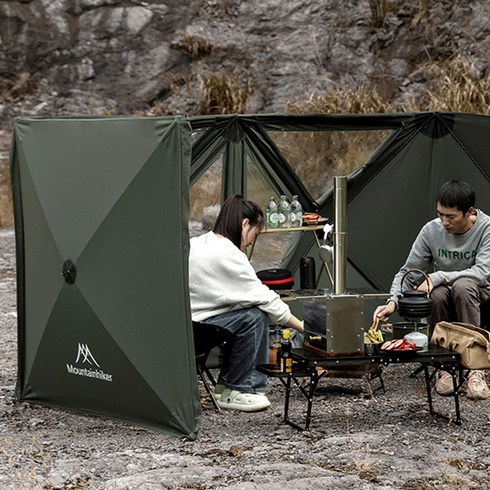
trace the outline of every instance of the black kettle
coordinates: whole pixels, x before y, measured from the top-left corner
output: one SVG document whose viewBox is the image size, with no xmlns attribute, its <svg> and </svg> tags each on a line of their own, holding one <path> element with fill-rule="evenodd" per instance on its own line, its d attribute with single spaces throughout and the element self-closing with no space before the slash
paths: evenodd
<svg viewBox="0 0 490 490">
<path fill-rule="evenodd" d="M 411 290 L 404 292 L 398 302 L 398 311 L 401 316 L 409 320 L 419 320 L 430 316 L 432 312 L 433 302 L 429 295 L 428 291 Z M 428 276 L 422 271 L 418 269 L 411 269 L 405 273 L 401 281 L 401 287 L 403 292 L 403 282 L 407 275 L 413 272 L 418 272 L 424 276 L 429 288 L 430 282 Z"/>
</svg>

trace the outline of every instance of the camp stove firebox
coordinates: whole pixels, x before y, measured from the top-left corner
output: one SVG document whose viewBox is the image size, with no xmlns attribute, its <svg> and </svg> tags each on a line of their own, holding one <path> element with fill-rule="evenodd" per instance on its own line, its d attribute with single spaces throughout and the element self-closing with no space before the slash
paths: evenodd
<svg viewBox="0 0 490 490">
<path fill-rule="evenodd" d="M 359 295 L 349 295 L 327 294 L 323 297 L 304 302 L 305 342 L 305 348 L 323 356 L 341 356 L 364 355 L 364 341 L 363 318 L 364 298 Z"/>
</svg>

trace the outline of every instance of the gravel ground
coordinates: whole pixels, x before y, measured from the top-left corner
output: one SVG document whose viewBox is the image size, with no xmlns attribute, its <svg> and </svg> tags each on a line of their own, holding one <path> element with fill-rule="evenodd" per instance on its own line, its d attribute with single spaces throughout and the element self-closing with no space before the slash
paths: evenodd
<svg viewBox="0 0 490 490">
<path fill-rule="evenodd" d="M 0 333 L 0 488 L 5 489 L 232 489 L 333 489 L 487 489 L 490 470 L 490 400 L 475 402 L 461 396 L 463 423 L 460 427 L 429 415 L 422 377 L 409 377 L 414 368 L 409 365 L 388 366 L 383 374 L 387 392 L 368 398 L 361 380 L 331 379 L 322 380 L 315 396 L 311 429 L 304 433 L 282 424 L 283 389 L 277 379 L 270 382 L 272 406 L 265 412 L 254 414 L 230 412 L 217 413 L 208 399 L 203 398 L 202 428 L 196 441 L 164 435 L 120 422 L 15 401 L 14 394 L 16 371 L 16 319 L 14 234 L 12 230 L 2 230 L 0 234 Z M 435 396 L 436 409 L 449 414 L 454 410 L 452 399 Z M 292 416 L 303 416 L 304 399 L 296 392 L 292 400 Z"/>
</svg>

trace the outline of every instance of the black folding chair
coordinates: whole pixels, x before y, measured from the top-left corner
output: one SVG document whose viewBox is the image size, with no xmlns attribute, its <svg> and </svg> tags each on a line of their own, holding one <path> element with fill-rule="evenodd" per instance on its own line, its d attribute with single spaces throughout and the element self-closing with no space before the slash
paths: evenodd
<svg viewBox="0 0 490 490">
<path fill-rule="evenodd" d="M 226 349 L 226 344 L 231 341 L 231 333 L 221 327 L 209 324 L 193 321 L 194 346 L 195 350 L 196 369 L 202 381 L 207 392 L 210 396 L 213 403 L 217 410 L 221 410 L 214 393 L 214 388 L 216 385 L 216 381 L 207 364 L 210 353 L 214 348 L 218 346 L 224 350 Z"/>
</svg>

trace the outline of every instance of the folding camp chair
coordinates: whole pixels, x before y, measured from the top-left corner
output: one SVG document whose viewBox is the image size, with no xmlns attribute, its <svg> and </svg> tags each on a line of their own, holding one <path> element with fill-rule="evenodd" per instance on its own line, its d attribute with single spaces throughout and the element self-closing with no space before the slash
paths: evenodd
<svg viewBox="0 0 490 490">
<path fill-rule="evenodd" d="M 231 333 L 223 328 L 214 325 L 193 321 L 194 346 L 195 350 L 196 369 L 202 381 L 207 392 L 210 396 L 213 403 L 217 410 L 221 410 L 214 394 L 214 389 L 216 381 L 207 364 L 210 353 L 215 347 L 219 347 L 224 348 L 226 344 L 231 338 Z"/>
</svg>

